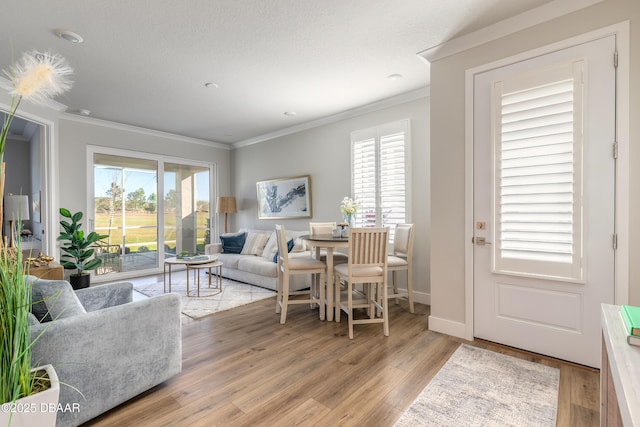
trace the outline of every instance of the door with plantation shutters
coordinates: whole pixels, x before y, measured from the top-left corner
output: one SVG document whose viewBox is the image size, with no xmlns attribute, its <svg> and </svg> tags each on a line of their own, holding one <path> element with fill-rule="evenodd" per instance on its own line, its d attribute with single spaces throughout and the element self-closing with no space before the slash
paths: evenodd
<svg viewBox="0 0 640 427">
<path fill-rule="evenodd" d="M 474 336 L 480 338 L 594 367 L 600 364 L 599 311 L 600 303 L 614 303 L 614 251 L 615 162 L 613 154 L 615 137 L 615 37 L 611 36 L 479 74 L 474 79 Z"/>
</svg>

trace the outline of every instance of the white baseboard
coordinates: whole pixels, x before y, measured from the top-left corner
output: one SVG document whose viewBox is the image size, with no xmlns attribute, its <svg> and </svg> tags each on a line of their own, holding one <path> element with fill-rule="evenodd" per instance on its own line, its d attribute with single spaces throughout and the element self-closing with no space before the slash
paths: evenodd
<svg viewBox="0 0 640 427">
<path fill-rule="evenodd" d="M 427 305 L 431 305 L 431 297 L 429 293 L 423 292 L 419 292 L 414 290 L 413 297 L 414 295 L 414 302 L 415 302 Z M 407 292 L 407 290 L 402 288 L 398 287 L 398 291 L 401 292 Z"/>
<path fill-rule="evenodd" d="M 473 337 L 467 337 L 466 330 L 466 323 L 457 322 L 446 319 L 441 318 L 430 315 L 428 321 L 429 330 L 442 333 L 460 338 L 469 340 L 473 340 Z"/>
</svg>

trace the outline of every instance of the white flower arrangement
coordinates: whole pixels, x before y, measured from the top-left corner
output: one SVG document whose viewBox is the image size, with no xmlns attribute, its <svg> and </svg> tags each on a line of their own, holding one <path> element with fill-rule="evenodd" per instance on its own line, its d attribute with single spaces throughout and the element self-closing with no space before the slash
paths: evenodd
<svg viewBox="0 0 640 427">
<path fill-rule="evenodd" d="M 356 213 L 359 207 L 358 202 L 348 197 L 344 197 L 341 203 L 341 204 L 340 208 L 342 213 L 345 214 L 352 215 Z"/>
</svg>

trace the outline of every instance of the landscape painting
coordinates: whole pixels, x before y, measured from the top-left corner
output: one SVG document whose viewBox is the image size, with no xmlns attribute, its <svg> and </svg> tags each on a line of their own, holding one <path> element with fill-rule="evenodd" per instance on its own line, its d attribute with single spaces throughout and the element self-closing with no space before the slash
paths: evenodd
<svg viewBox="0 0 640 427">
<path fill-rule="evenodd" d="M 297 177 L 271 180 L 257 182 L 258 214 L 259 219 L 309 218 L 312 216 L 311 209 L 310 175 Z"/>
</svg>

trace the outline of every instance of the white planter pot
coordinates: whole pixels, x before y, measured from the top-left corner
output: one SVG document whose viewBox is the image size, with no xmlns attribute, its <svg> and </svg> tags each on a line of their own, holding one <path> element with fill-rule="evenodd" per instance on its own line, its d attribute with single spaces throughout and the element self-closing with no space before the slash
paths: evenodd
<svg viewBox="0 0 640 427">
<path fill-rule="evenodd" d="M 60 387 L 58 378 L 52 365 L 49 364 L 32 369 L 32 372 L 39 370 L 45 370 L 50 378 L 50 388 L 44 391 L 25 397 L 19 399 L 13 403 L 3 403 L 0 412 L 0 427 L 10 426 L 13 427 L 34 427 L 32 426 L 45 427 L 50 426 L 55 427 L 56 421 L 56 411 L 58 404 Z"/>
</svg>

